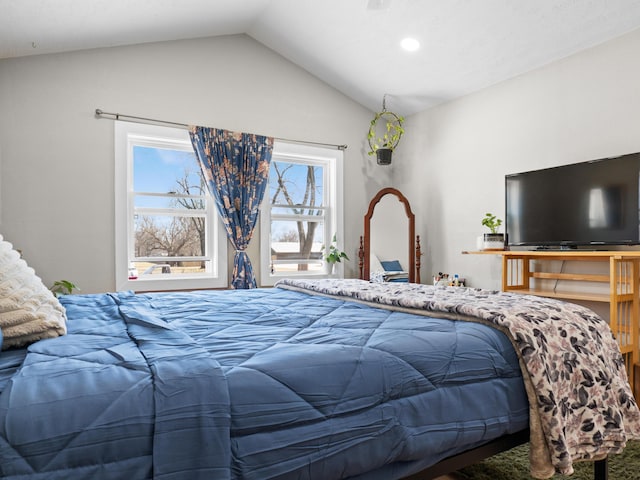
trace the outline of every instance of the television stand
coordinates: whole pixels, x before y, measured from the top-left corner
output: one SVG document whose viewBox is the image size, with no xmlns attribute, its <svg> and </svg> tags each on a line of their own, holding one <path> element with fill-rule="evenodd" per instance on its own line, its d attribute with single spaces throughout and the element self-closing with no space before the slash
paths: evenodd
<svg viewBox="0 0 640 480">
<path fill-rule="evenodd" d="M 640 251 L 612 251 L 556 250 L 536 250 L 534 251 L 512 251 L 470 252 L 465 253 L 500 255 L 502 259 L 502 283 L 501 287 L 503 291 L 585 302 L 600 302 L 609 304 L 609 324 L 617 340 L 625 362 L 626 370 L 636 398 L 640 399 L 640 381 L 634 386 L 634 365 L 640 361 L 639 352 L 640 293 Z M 587 264 L 608 263 L 608 273 L 597 272 L 589 273 L 562 273 L 551 271 L 548 261 L 581 262 Z M 565 281 L 578 286 L 574 289 L 561 291 L 556 288 L 559 281 Z M 589 287 L 595 284 L 603 285 L 598 292 Z M 549 281 L 555 281 L 555 285 L 550 288 Z M 581 290 L 580 285 L 585 285 Z"/>
</svg>

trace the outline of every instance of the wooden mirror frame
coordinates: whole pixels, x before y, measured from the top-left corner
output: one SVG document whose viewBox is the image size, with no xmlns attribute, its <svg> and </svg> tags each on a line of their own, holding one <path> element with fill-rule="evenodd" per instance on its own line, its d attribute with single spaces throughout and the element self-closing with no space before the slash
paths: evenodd
<svg viewBox="0 0 640 480">
<path fill-rule="evenodd" d="M 403 204 L 408 220 L 408 239 L 409 265 L 407 266 L 408 272 L 408 281 L 412 283 L 420 283 L 420 258 L 421 254 L 420 237 L 415 235 L 415 216 L 411 209 L 408 199 L 398 190 L 389 186 L 379 191 L 373 198 L 370 203 L 364 218 L 364 236 L 360 236 L 359 259 L 359 275 L 360 279 L 370 280 L 370 262 L 371 234 L 370 223 L 376 206 L 385 195 L 394 195 Z"/>
</svg>

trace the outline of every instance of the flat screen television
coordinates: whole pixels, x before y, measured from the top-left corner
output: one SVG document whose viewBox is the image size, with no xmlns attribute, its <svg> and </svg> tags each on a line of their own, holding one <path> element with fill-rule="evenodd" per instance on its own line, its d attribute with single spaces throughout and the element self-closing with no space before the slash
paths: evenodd
<svg viewBox="0 0 640 480">
<path fill-rule="evenodd" d="M 640 244 L 639 196 L 640 184 L 640 152 L 622 156 L 506 175 L 505 180 L 505 216 L 506 246 L 530 246 L 554 248 L 575 248 L 583 246 L 630 245 Z"/>
</svg>

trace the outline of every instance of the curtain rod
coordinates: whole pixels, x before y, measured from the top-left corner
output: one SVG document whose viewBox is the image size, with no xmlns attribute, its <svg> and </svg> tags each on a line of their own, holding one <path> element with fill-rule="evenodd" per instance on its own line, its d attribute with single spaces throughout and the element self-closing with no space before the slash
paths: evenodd
<svg viewBox="0 0 640 480">
<path fill-rule="evenodd" d="M 112 117 L 112 119 L 126 121 L 138 121 L 143 123 L 164 125 L 168 125 L 187 129 L 190 125 L 183 123 L 175 122 L 142 117 L 116 113 L 105 112 L 100 109 L 96 109 L 95 112 L 96 117 L 106 117 L 104 118 Z M 339 150 L 343 150 L 347 149 L 347 145 L 341 145 L 317 142 L 294 140 L 274 137 L 274 139 L 284 142 L 302 144 L 333 147 Z"/>
</svg>

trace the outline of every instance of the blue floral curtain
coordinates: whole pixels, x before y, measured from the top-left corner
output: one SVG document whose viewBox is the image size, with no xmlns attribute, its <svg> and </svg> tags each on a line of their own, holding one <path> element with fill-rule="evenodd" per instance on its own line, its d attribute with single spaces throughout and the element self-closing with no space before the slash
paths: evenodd
<svg viewBox="0 0 640 480">
<path fill-rule="evenodd" d="M 251 239 L 258 216 L 260 204 L 263 198 L 267 183 L 273 147 L 273 138 L 257 135 L 204 127 L 191 126 L 189 130 L 192 144 L 197 156 L 210 193 L 213 195 L 227 232 L 228 237 L 235 249 L 234 264 L 231 286 L 236 289 L 256 288 L 256 280 L 250 260 L 245 250 Z"/>
</svg>

